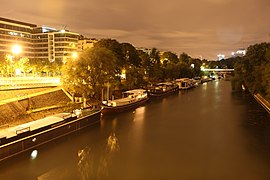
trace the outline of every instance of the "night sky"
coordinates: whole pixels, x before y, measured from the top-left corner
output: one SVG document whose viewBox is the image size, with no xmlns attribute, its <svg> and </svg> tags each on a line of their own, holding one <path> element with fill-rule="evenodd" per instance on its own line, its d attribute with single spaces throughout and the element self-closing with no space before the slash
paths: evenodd
<svg viewBox="0 0 270 180">
<path fill-rule="evenodd" d="M 262 42 L 269 42 L 270 38 L 270 0 L 138 0 L 134 1 L 126 0 L 23 0 L 1 0 L 0 13 L 1 17 L 52 27 L 59 29 L 65 27 L 70 30 L 84 35 L 91 38 L 112 38 L 116 39 L 120 42 L 129 42 L 137 47 L 146 47 L 150 48 L 155 47 L 161 50 L 168 50 L 178 54 L 183 52 L 187 53 L 193 57 L 201 57 L 210 60 L 216 60 L 217 54 L 222 53 L 228 57 L 231 53 L 239 48 L 246 48 L 250 45 Z"/>
</svg>

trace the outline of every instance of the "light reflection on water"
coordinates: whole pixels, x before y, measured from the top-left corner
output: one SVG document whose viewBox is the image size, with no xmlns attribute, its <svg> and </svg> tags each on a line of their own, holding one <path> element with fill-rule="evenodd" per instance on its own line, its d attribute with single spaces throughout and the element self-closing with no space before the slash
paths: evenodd
<svg viewBox="0 0 270 180">
<path fill-rule="evenodd" d="M 143 107 L 138 107 L 135 111 L 135 113 L 134 122 L 139 123 L 143 123 L 145 110 L 145 106 L 141 106 Z"/>
<path fill-rule="evenodd" d="M 115 154 L 119 152 L 120 148 L 118 139 L 115 134 L 116 133 L 112 133 L 107 139 L 106 147 L 104 151 L 100 154 L 99 158 L 96 158 L 97 154 L 92 153 L 91 148 L 87 146 L 85 148 L 78 151 L 78 164 L 77 164 L 81 179 L 83 180 L 94 179 L 101 179 L 108 178 L 109 176 L 109 170 L 112 163 L 112 160 Z"/>
</svg>

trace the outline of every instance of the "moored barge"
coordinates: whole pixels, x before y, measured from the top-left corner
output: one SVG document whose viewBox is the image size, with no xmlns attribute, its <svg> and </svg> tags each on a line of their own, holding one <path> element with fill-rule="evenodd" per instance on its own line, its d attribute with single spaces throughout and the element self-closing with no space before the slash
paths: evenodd
<svg viewBox="0 0 270 180">
<path fill-rule="evenodd" d="M 179 90 L 179 88 L 177 84 L 169 82 L 165 82 L 163 83 L 159 83 L 156 85 L 152 87 L 148 88 L 148 93 L 150 97 L 160 97 L 170 94 Z"/>
<path fill-rule="evenodd" d="M 70 113 L 62 113 L 47 117 L 38 120 L 23 124 L 14 127 L 10 127 L 0 130 L 0 161 L 4 160 L 38 146 L 59 138 L 99 122 L 101 114 L 101 110 L 77 110 L 76 114 Z"/>
<path fill-rule="evenodd" d="M 143 104 L 149 99 L 147 93 L 147 91 L 143 89 L 133 89 L 135 90 L 130 90 L 123 93 L 123 95 L 124 97 L 119 99 L 113 100 L 103 101 L 102 104 L 102 111 L 101 109 L 102 114 L 111 114 L 118 113 L 131 109 L 133 109 Z"/>
<path fill-rule="evenodd" d="M 180 90 L 187 90 L 191 88 L 195 87 L 196 83 L 195 84 L 195 80 L 187 78 L 183 78 L 179 79 L 176 79 L 175 81 L 177 85 L 178 83 L 179 89 Z"/>
</svg>

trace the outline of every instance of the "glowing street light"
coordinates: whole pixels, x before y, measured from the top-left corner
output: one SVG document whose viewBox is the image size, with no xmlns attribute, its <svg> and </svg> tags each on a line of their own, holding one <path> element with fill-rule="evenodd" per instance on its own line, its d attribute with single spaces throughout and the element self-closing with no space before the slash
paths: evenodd
<svg viewBox="0 0 270 180">
<path fill-rule="evenodd" d="M 20 76 L 21 74 L 21 69 L 17 68 L 15 71 L 16 76 Z"/>
<path fill-rule="evenodd" d="M 12 46 L 12 50 L 11 48 L 13 54 L 16 55 L 20 54 L 22 51 L 22 47 L 21 46 L 16 44 L 17 45 Z"/>
<path fill-rule="evenodd" d="M 72 55 L 72 56 L 73 59 L 77 59 L 78 55 L 78 53 L 77 52 L 73 52 Z"/>
<path fill-rule="evenodd" d="M 122 74 L 120 75 L 121 79 L 126 79 L 126 70 L 124 68 L 122 71 Z"/>
<path fill-rule="evenodd" d="M 10 65 L 9 65 L 10 67 L 8 69 L 12 68 L 12 75 L 14 75 L 14 71 L 16 76 L 20 76 L 21 74 L 21 70 L 18 68 L 14 70 L 13 68 L 15 64 L 16 66 L 16 58 L 19 58 L 17 57 L 22 51 L 22 47 L 20 45 L 16 44 L 14 45 L 13 45 L 11 49 L 12 53 L 12 56 L 9 57 L 11 57 L 10 60 Z M 9 69 L 8 71 L 8 75 L 10 73 Z"/>
<path fill-rule="evenodd" d="M 200 67 L 201 71 L 205 71 L 205 67 L 203 66 Z"/>
</svg>

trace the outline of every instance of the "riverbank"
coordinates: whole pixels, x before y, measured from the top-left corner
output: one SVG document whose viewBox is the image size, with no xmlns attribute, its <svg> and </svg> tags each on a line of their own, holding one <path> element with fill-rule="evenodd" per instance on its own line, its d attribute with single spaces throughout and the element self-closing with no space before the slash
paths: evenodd
<svg viewBox="0 0 270 180">
<path fill-rule="evenodd" d="M 254 93 L 253 96 L 260 105 L 270 114 L 270 102 L 266 99 L 259 93 Z M 231 82 L 232 91 L 239 92 L 244 91 L 252 94 L 246 86 L 235 79 L 232 79 Z"/>
<path fill-rule="evenodd" d="M 262 105 L 265 110 L 266 108 L 266 110 L 270 115 L 270 103 L 258 93 L 257 93 L 253 95 L 254 97 L 257 101 L 258 102 Z"/>
<path fill-rule="evenodd" d="M 32 121 L 46 117 L 52 115 L 63 112 L 67 112 L 72 111 L 72 106 L 75 106 L 76 104 L 71 103 L 71 100 L 62 89 L 57 89 L 51 88 L 53 89 L 44 88 L 46 89 L 27 90 L 19 91 L 9 91 L 5 92 L 1 91 L 1 94 L 6 94 L 4 99 L 3 97 L 1 102 L 5 102 L 6 103 L 1 103 L 0 108 L 0 126 L 12 126 Z M 18 97 L 9 99 L 6 97 L 11 97 L 12 94 L 16 96 L 16 94 L 19 94 L 22 96 Z M 24 93 L 23 97 L 21 94 Z"/>
</svg>

